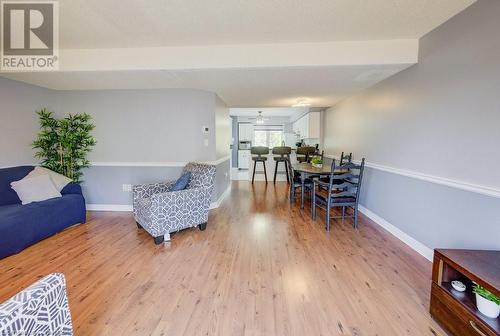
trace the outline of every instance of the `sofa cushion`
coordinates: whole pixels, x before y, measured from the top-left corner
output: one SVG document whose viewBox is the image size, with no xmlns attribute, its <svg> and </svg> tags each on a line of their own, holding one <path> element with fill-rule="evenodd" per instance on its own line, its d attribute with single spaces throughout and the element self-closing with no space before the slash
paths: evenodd
<svg viewBox="0 0 500 336">
<path fill-rule="evenodd" d="M 47 168 L 37 166 L 24 178 L 29 178 L 44 175 L 48 175 L 51 179 L 54 184 L 54 185 L 59 192 L 67 185 L 72 181 L 71 179 L 63 175 L 53 171 Z"/>
<path fill-rule="evenodd" d="M 191 172 L 185 172 L 174 184 L 170 189 L 169 191 L 177 191 L 184 190 L 187 186 L 188 185 L 191 178 Z"/>
<path fill-rule="evenodd" d="M 35 168 L 32 166 L 21 166 L 17 167 L 6 168 L 0 169 L 0 205 L 19 204 L 21 202 L 16 192 L 10 186 L 11 182 L 21 180 L 31 172 Z"/>
<path fill-rule="evenodd" d="M 48 175 L 40 175 L 34 177 L 28 178 L 24 178 L 19 181 L 15 181 L 11 183 L 11 186 L 16 192 L 23 205 L 25 205 L 33 202 L 37 202 L 44 201 L 49 199 L 61 197 L 61 193 L 57 190 L 50 176 Z"/>
</svg>

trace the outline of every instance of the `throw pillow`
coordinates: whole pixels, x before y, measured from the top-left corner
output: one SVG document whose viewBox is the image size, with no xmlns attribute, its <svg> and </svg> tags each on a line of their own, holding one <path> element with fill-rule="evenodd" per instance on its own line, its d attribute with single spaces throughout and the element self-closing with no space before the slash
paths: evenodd
<svg viewBox="0 0 500 336">
<path fill-rule="evenodd" d="M 186 172 L 179 178 L 171 188 L 170 191 L 177 191 L 184 190 L 187 186 L 189 183 L 191 176 L 191 172 Z"/>
<path fill-rule="evenodd" d="M 21 180 L 12 182 L 11 186 L 17 194 L 23 205 L 28 204 L 32 202 L 37 202 L 59 197 L 63 197 L 60 193 L 56 188 L 50 176 L 48 175 L 42 175 L 29 178 L 24 178 Z"/>
<path fill-rule="evenodd" d="M 59 192 L 69 183 L 73 181 L 69 178 L 63 175 L 53 171 L 47 168 L 36 166 L 34 170 L 29 173 L 25 178 L 30 178 L 43 175 L 49 175 L 52 180 L 56 188 Z"/>
</svg>

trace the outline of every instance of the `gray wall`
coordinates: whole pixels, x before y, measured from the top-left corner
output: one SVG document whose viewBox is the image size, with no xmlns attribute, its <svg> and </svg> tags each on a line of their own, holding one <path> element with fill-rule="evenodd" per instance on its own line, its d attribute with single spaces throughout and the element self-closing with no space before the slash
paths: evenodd
<svg viewBox="0 0 500 336">
<path fill-rule="evenodd" d="M 131 205 L 131 193 L 122 191 L 122 184 L 136 184 L 175 179 L 179 176 L 182 167 L 153 167 L 154 163 L 182 163 L 190 161 L 215 161 L 229 155 L 230 118 L 229 111 L 222 100 L 212 93 L 206 91 L 182 89 L 152 90 L 54 91 L 14 81 L 0 77 L 0 167 L 36 163 L 30 145 L 39 130 L 38 121 L 35 110 L 46 107 L 54 111 L 60 116 L 70 113 L 86 112 L 92 115 L 96 128 L 93 133 L 97 141 L 97 145 L 89 156 L 90 161 L 99 163 L 85 170 L 83 187 L 85 195 L 89 204 Z M 219 165 L 217 174 L 216 191 L 213 196 L 215 201 L 228 186 L 226 177 L 229 173 L 229 159 Z M 209 135 L 203 132 L 203 126 L 209 127 Z M 209 146 L 204 146 L 207 139 Z"/>
<path fill-rule="evenodd" d="M 215 138 L 215 94 L 206 91 L 182 89 L 165 89 L 163 90 L 110 90 L 88 91 L 57 91 L 58 102 L 57 113 L 63 115 L 70 113 L 86 112 L 92 115 L 96 126 L 94 134 L 98 144 L 88 157 L 91 162 L 183 162 L 193 160 L 211 161 L 216 159 Z M 209 134 L 203 134 L 203 126 L 209 127 Z M 208 146 L 204 145 L 204 139 L 208 139 Z"/>
<path fill-rule="evenodd" d="M 500 156 L 497 151 L 500 140 L 500 38 L 500 0 L 481 0 L 421 39 L 419 63 L 356 96 L 344 101 L 326 112 L 325 143 L 326 153 L 338 155 L 341 151 L 353 152 L 357 158 L 366 157 L 368 162 L 484 186 L 496 189 L 500 189 Z M 500 199 L 442 186 L 374 169 L 367 170 L 361 203 L 370 210 L 429 247 L 500 248 Z"/>
<path fill-rule="evenodd" d="M 29 85 L 0 77 L 0 167 L 4 167 L 22 164 L 31 164 L 38 161 L 33 158 L 34 152 L 30 146 L 39 128 L 35 111 L 39 110 L 45 107 L 51 109 L 55 108 L 55 99 L 53 91 L 35 86 Z"/>
</svg>

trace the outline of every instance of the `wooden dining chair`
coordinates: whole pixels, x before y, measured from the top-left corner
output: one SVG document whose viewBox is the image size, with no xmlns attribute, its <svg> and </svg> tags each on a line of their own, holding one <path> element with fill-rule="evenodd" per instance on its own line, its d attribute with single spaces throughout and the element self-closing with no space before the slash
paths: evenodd
<svg viewBox="0 0 500 336">
<path fill-rule="evenodd" d="M 343 151 L 340 158 L 340 162 L 339 165 L 342 165 L 347 162 L 352 162 L 352 152 L 348 154 L 344 155 L 344 152 Z"/>
<path fill-rule="evenodd" d="M 352 162 L 345 163 L 337 167 L 335 159 L 332 161 L 330 178 L 328 184 L 320 180 L 314 180 L 312 198 L 312 219 L 316 220 L 317 211 L 316 206 L 324 209 L 326 213 L 326 229 L 330 232 L 330 220 L 338 218 L 354 218 L 353 228 L 358 229 L 358 209 L 361 186 L 365 162 L 364 157 L 359 165 Z M 342 207 L 342 216 L 338 217 L 331 217 L 330 212 L 333 207 Z M 353 215 L 346 217 L 346 209 L 353 209 Z M 318 186 L 327 187 L 326 191 Z"/>
<path fill-rule="evenodd" d="M 300 174 L 296 174 L 291 164 L 290 158 L 288 155 L 286 158 L 289 169 L 288 171 L 290 184 L 290 188 L 289 193 L 290 203 L 294 203 L 295 201 L 296 192 L 298 189 L 299 191 L 302 186 Z M 312 202 L 312 191 L 314 186 L 313 181 L 310 177 L 304 181 L 305 182 L 304 186 L 306 190 L 310 192 L 310 197 Z"/>
</svg>

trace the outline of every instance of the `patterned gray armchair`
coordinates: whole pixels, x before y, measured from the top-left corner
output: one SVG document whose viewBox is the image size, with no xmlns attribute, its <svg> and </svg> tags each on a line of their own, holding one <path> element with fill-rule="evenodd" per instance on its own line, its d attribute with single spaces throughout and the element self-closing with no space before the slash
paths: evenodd
<svg viewBox="0 0 500 336">
<path fill-rule="evenodd" d="M 65 279 L 63 274 L 53 273 L 40 280 L 0 305 L 0 335 L 6 335 L 10 336 L 19 335 L 35 335 L 68 336 L 73 334 L 71 316 L 68 303 Z"/>
<path fill-rule="evenodd" d="M 185 190 L 169 192 L 174 182 L 159 183 L 142 185 L 135 185 L 133 188 L 133 209 L 135 219 L 139 228 L 143 228 L 153 237 L 156 244 L 162 243 L 165 236 L 169 237 L 169 234 L 186 228 L 198 226 L 201 230 L 205 230 L 208 219 L 208 214 L 215 182 L 216 167 L 213 165 L 197 163 L 189 163 L 184 167 L 183 172 L 191 172 L 191 180 Z"/>
</svg>

